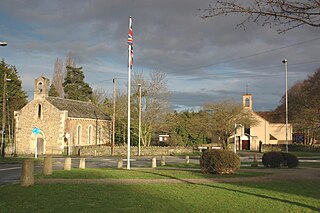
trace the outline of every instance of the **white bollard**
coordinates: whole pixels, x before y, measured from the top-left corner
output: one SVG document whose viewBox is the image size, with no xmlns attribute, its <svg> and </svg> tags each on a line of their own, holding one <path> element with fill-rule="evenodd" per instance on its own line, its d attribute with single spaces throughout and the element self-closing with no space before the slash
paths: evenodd
<svg viewBox="0 0 320 213">
<path fill-rule="evenodd" d="M 85 158 L 80 158 L 79 168 L 81 169 L 85 169 Z"/>
<path fill-rule="evenodd" d="M 64 170 L 69 171 L 71 170 L 71 157 L 66 157 L 68 158 L 65 158 L 64 166 Z"/>
<path fill-rule="evenodd" d="M 161 164 L 161 166 L 165 166 L 166 162 L 164 161 L 166 161 L 165 156 L 161 156 L 160 166 Z"/>
<path fill-rule="evenodd" d="M 118 169 L 122 169 L 123 167 L 123 160 L 120 156 L 120 158 L 118 158 L 118 162 L 117 167 Z"/>
<path fill-rule="evenodd" d="M 150 167 L 155 168 L 157 167 L 156 158 L 157 157 L 153 157 L 152 160 L 152 166 Z"/>
<path fill-rule="evenodd" d="M 188 164 L 190 163 L 189 156 L 186 156 L 185 159 L 185 163 Z"/>
</svg>

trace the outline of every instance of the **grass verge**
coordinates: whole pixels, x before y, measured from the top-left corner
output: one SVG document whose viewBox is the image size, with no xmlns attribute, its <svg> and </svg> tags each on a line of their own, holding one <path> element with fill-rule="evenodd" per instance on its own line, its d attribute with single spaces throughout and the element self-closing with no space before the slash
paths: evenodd
<svg viewBox="0 0 320 213">
<path fill-rule="evenodd" d="M 251 177 L 267 175 L 270 173 L 262 172 L 244 172 L 240 170 L 234 175 L 222 175 L 204 174 L 199 170 L 182 170 L 161 168 L 157 169 L 133 169 L 131 170 L 115 169 L 108 168 L 104 169 L 92 169 L 73 169 L 70 171 L 62 171 L 60 170 L 52 172 L 54 173 L 50 176 L 44 176 L 41 174 L 37 174 L 35 178 L 46 178 L 50 179 L 54 178 L 71 179 L 170 179 L 174 179 L 213 178 L 224 178 L 247 177 Z"/>
<path fill-rule="evenodd" d="M 317 212 L 320 207 L 320 194 L 319 190 L 315 190 L 320 183 L 318 182 L 274 182 L 270 183 L 239 183 L 227 184 L 223 183 L 207 184 L 150 184 L 128 185 L 101 185 L 93 184 L 71 185 L 58 184 L 38 185 L 24 188 L 17 185 L 9 185 L 1 187 L 0 200 L 0 206 L 1 212 L 100 212 L 179 212 L 187 213 L 190 212 Z"/>
</svg>

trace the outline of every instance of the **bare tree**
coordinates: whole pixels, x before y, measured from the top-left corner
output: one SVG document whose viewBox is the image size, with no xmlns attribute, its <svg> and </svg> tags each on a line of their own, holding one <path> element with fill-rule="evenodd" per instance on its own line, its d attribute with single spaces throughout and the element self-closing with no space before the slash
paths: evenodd
<svg viewBox="0 0 320 213">
<path fill-rule="evenodd" d="M 207 114 L 203 121 L 203 125 L 205 125 L 208 130 L 208 134 L 211 135 L 211 134 L 219 137 L 221 141 L 219 141 L 224 149 L 227 149 L 229 145 L 229 138 L 233 135 L 234 131 L 234 126 L 236 123 L 244 125 L 246 127 L 255 126 L 258 122 L 251 112 L 243 109 L 242 105 L 230 100 L 227 100 L 222 102 L 205 104 L 202 108 L 203 112 Z"/>
<path fill-rule="evenodd" d="M 98 88 L 93 90 L 92 98 L 92 102 L 96 105 L 101 105 L 105 103 L 105 102 L 108 98 L 108 94 L 107 90 L 106 90 L 103 88 Z"/>
<path fill-rule="evenodd" d="M 295 28 L 304 25 L 315 27 L 320 27 L 320 0 L 301 0 L 297 1 L 283 0 L 250 0 L 250 3 L 246 4 L 242 4 L 235 0 L 223 0 L 217 2 L 213 8 L 210 4 L 207 9 L 198 9 L 201 13 L 201 17 L 205 19 L 218 16 L 227 15 L 231 14 L 242 15 L 245 17 L 242 22 L 237 25 L 245 28 L 245 23 L 252 22 L 257 23 L 263 26 L 267 25 L 276 27 L 278 32 L 281 33 Z"/>
<path fill-rule="evenodd" d="M 144 79 L 143 73 L 135 73 L 132 83 L 133 87 L 133 92 L 134 96 L 133 98 L 134 110 L 138 110 L 139 93 L 138 92 L 138 84 L 141 84 L 142 94 L 142 121 L 141 126 L 142 144 L 145 146 L 150 146 L 152 138 L 156 132 L 162 131 L 165 125 L 166 115 L 169 111 L 169 103 L 170 93 L 167 86 L 167 82 L 165 78 L 165 73 L 155 71 L 150 73 L 150 79 Z M 133 114 L 138 115 L 138 112 Z M 136 121 L 139 119 L 135 119 Z"/>
<path fill-rule="evenodd" d="M 63 98 L 64 96 L 64 92 L 63 85 L 62 85 L 64 81 L 64 72 L 63 63 L 62 59 L 58 58 L 57 58 L 54 65 L 54 70 L 53 75 L 52 84 L 57 92 L 59 93 L 59 97 Z"/>
<path fill-rule="evenodd" d="M 65 63 L 63 63 L 63 60 L 59 58 L 57 58 L 54 65 L 54 69 L 52 81 L 52 85 L 56 91 L 57 92 L 59 93 L 59 97 L 63 98 L 64 96 L 64 90 L 63 85 L 62 85 L 66 76 L 66 71 L 67 71 L 66 67 L 70 66 L 71 67 L 76 67 L 75 60 L 73 53 L 71 51 L 69 52 L 68 52 L 66 56 Z"/>
<path fill-rule="evenodd" d="M 69 66 L 71 67 L 75 67 L 76 65 L 74 56 L 72 52 L 70 51 L 69 51 L 66 56 L 65 63 L 65 68 Z"/>
</svg>

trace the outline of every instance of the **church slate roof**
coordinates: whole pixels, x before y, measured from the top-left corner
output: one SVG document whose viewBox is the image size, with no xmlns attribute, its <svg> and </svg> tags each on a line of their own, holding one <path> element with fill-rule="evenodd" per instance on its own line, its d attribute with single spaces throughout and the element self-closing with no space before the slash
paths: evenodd
<svg viewBox="0 0 320 213">
<path fill-rule="evenodd" d="M 261 117 L 266 120 L 270 123 L 285 123 L 282 118 L 281 115 L 277 114 L 276 113 L 271 111 L 272 112 L 268 111 L 256 111 L 255 113 Z"/>
<path fill-rule="evenodd" d="M 60 110 L 68 111 L 68 117 L 81 118 L 99 119 L 104 120 L 111 120 L 110 116 L 107 115 L 100 109 L 91 102 L 85 102 L 76 100 L 66 99 L 54 97 L 50 97 L 46 98 L 49 102 Z"/>
</svg>

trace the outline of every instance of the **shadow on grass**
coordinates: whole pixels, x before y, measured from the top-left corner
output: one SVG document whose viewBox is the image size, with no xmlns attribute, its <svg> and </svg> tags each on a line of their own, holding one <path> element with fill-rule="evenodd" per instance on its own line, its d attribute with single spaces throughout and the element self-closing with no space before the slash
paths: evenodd
<svg viewBox="0 0 320 213">
<path fill-rule="evenodd" d="M 215 185 L 203 184 L 198 184 L 200 185 L 212 188 L 214 188 L 228 191 L 240 193 L 241 194 L 253 196 L 269 200 L 286 203 L 287 204 L 299 206 L 299 207 L 308 208 L 314 211 L 319 211 L 319 208 L 302 203 L 294 201 L 284 199 L 270 196 L 256 193 L 250 192 L 234 189 L 232 189 L 225 187 Z"/>
<path fill-rule="evenodd" d="M 218 189 L 225 190 L 230 192 L 234 192 L 246 195 L 254 196 L 256 197 L 274 201 L 281 202 L 288 204 L 310 209 L 314 211 L 319 211 L 319 208 L 302 203 L 285 199 L 274 197 L 267 195 L 250 192 L 236 189 L 231 189 L 226 187 L 215 185 L 206 184 L 196 183 L 189 181 L 188 180 L 175 177 L 169 175 L 156 173 L 147 171 L 140 171 L 142 172 L 151 174 L 156 175 L 162 176 L 168 178 L 177 180 L 184 183 L 202 186 Z M 244 186 L 253 188 L 255 188 L 251 186 L 247 184 L 248 185 L 239 183 L 241 184 L 239 185 L 244 185 Z M 266 187 L 262 188 L 265 190 L 270 190 L 270 188 Z M 287 193 L 294 194 L 291 192 L 285 192 Z M 232 185 L 236 185 L 237 187 L 237 184 L 229 184 Z"/>
</svg>

